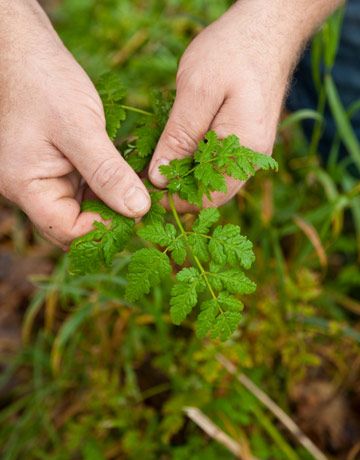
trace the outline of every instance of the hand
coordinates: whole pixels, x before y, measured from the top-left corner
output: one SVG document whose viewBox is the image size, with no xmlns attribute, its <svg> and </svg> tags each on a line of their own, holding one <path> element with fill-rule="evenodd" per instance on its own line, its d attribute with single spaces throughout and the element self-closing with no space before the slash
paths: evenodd
<svg viewBox="0 0 360 460">
<path fill-rule="evenodd" d="M 129 217 L 140 217 L 149 209 L 150 203 L 148 193 L 138 177 L 123 159 L 106 134 L 104 113 L 101 101 L 89 78 L 65 48 L 37 3 L 29 0 L 13 2 L 0 0 L 2 11 L 0 33 L 0 193 L 21 207 L 45 237 L 64 248 L 75 238 L 91 230 L 94 214 L 80 212 L 80 203 L 86 188 L 85 181 L 94 193 L 113 209 Z"/>
<path fill-rule="evenodd" d="M 198 143 L 209 129 L 215 130 L 219 136 L 224 137 L 233 133 L 237 135 L 243 145 L 264 153 L 271 154 L 275 138 L 278 121 L 289 78 L 300 51 L 314 29 L 341 2 L 333 0 L 321 0 L 314 2 L 307 0 L 240 0 L 227 13 L 197 36 L 187 49 L 180 62 L 177 78 L 177 95 L 170 117 L 156 149 L 149 171 L 149 176 L 154 185 L 161 187 L 166 186 L 166 181 L 159 171 L 159 165 L 167 163 L 173 159 L 192 155 Z M 214 193 L 211 202 L 205 199 L 204 206 L 218 206 L 229 200 L 244 183 L 228 179 L 228 193 Z M 192 210 L 186 203 L 178 200 L 177 206 L 180 211 Z"/>
</svg>

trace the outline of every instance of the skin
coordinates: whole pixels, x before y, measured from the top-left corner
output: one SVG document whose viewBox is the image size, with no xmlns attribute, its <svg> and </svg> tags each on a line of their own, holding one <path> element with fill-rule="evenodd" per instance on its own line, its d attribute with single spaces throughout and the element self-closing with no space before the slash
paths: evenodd
<svg viewBox="0 0 360 460">
<path fill-rule="evenodd" d="M 106 134 L 104 112 L 99 96 L 90 80 L 61 42 L 46 16 L 35 0 L 0 0 L 0 162 L 0 193 L 23 209 L 39 230 L 47 239 L 64 248 L 75 238 L 91 230 L 94 218 L 100 220 L 99 216 L 80 211 L 81 200 L 91 191 L 117 212 L 130 217 L 139 218 L 148 211 L 150 204 L 148 193 L 140 180 L 118 153 Z M 342 2 L 335 0 L 238 0 L 230 10 L 196 37 L 186 51 L 180 62 L 177 78 L 177 94 L 174 106 L 153 158 L 149 171 L 149 179 L 160 188 L 166 185 L 158 169 L 158 165 L 192 154 L 198 142 L 209 129 L 213 129 L 221 136 L 236 133 L 243 144 L 259 151 L 271 154 L 276 134 L 277 124 L 289 78 L 304 45 L 316 29 Z M 226 202 L 238 191 L 242 184 L 228 179 L 228 194 L 214 194 L 213 200 L 204 205 L 218 206 Z M 188 211 L 188 206 L 178 200 L 179 211 Z"/>
</svg>

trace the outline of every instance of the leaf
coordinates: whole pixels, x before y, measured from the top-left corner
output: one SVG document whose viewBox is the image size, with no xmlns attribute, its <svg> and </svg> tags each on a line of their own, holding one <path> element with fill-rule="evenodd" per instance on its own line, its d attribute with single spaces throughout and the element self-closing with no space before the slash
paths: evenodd
<svg viewBox="0 0 360 460">
<path fill-rule="evenodd" d="M 171 268 L 168 256 L 154 248 L 144 248 L 137 251 L 133 254 L 129 264 L 127 277 L 128 283 L 126 290 L 126 298 L 130 301 L 135 301 L 139 299 L 144 295 L 149 293 L 151 288 L 159 284 L 164 278 L 170 274 Z"/>
<path fill-rule="evenodd" d="M 82 275 L 88 273 L 96 273 L 104 266 L 111 266 L 113 260 L 116 254 L 122 251 L 129 241 L 133 233 L 134 225 L 134 221 L 118 214 L 99 201 L 94 200 L 82 202 L 82 211 L 93 212 L 98 214 L 110 223 L 94 222 L 94 230 L 83 236 L 75 239 L 72 243 L 68 254 L 69 262 L 69 273 L 76 275 Z"/>
<path fill-rule="evenodd" d="M 181 237 L 176 239 L 170 244 L 169 248 L 171 252 L 172 257 L 176 264 L 181 265 L 184 263 L 187 253 L 186 249 L 186 245 L 183 237 L 181 236 Z"/>
<path fill-rule="evenodd" d="M 199 142 L 198 147 L 194 155 L 196 165 L 194 169 L 194 175 L 199 183 L 199 188 L 205 191 L 206 195 L 210 197 L 209 192 L 216 191 L 226 192 L 227 188 L 225 178 L 222 171 L 218 170 L 216 161 L 222 147 L 221 142 L 214 131 L 209 131 L 203 140 Z"/>
<path fill-rule="evenodd" d="M 228 339 L 236 329 L 241 319 L 241 312 L 243 308 L 243 303 L 226 292 L 221 292 L 216 300 L 213 299 L 203 302 L 200 309 L 202 310 L 198 316 L 195 326 L 196 330 L 196 335 L 200 338 L 204 338 L 209 332 L 212 338 L 218 337 L 222 340 Z"/>
<path fill-rule="evenodd" d="M 165 247 L 171 251 L 172 257 L 176 263 L 180 265 L 183 264 L 186 257 L 186 246 L 183 235 L 178 236 L 176 229 L 172 223 L 165 224 L 162 222 L 155 222 L 154 224 L 146 225 L 138 231 L 138 235 L 145 240 L 161 246 Z"/>
<path fill-rule="evenodd" d="M 211 338 L 219 338 L 224 341 L 226 340 L 234 333 L 238 326 L 241 319 L 241 313 L 236 311 L 225 311 L 218 316 L 211 330 Z"/>
<path fill-rule="evenodd" d="M 163 247 L 167 247 L 173 242 L 177 235 L 177 231 L 173 224 L 167 223 L 169 224 L 164 224 L 160 222 L 155 223 L 150 225 L 146 225 L 138 231 L 138 235 L 145 240 L 153 243 L 158 244 Z"/>
<path fill-rule="evenodd" d="M 136 142 L 136 147 L 139 157 L 144 159 L 152 155 L 154 151 L 162 131 L 158 125 L 157 127 L 157 122 L 154 117 L 143 126 L 140 127 L 135 130 L 135 134 L 138 138 Z"/>
<path fill-rule="evenodd" d="M 152 155 L 155 149 L 160 136 L 164 128 L 168 118 L 170 110 L 172 106 L 174 98 L 174 94 L 171 92 L 153 92 L 151 99 L 151 105 L 153 112 L 153 117 L 147 117 L 135 131 L 135 135 L 137 136 L 136 146 L 138 154 L 140 158 L 146 158 Z"/>
<path fill-rule="evenodd" d="M 231 293 L 244 294 L 250 294 L 254 292 L 256 288 L 256 284 L 252 281 L 241 271 L 236 269 L 221 271 L 217 273 L 211 273 L 212 276 L 209 277 L 210 282 L 215 289 L 220 290 L 224 289 Z"/>
<path fill-rule="evenodd" d="M 139 173 L 143 171 L 146 167 L 149 161 L 149 159 L 145 157 L 141 157 L 139 156 L 137 151 L 132 151 L 125 156 L 124 154 L 124 156 L 129 165 L 130 165 L 135 172 Z"/>
<path fill-rule="evenodd" d="M 196 334 L 198 338 L 204 338 L 209 332 L 212 328 L 216 320 L 216 316 L 218 312 L 218 302 L 214 299 L 204 301 L 201 306 L 201 311 L 197 318 L 195 325 Z"/>
<path fill-rule="evenodd" d="M 170 303 L 170 313 L 172 322 L 177 325 L 181 324 L 197 303 L 198 298 L 197 294 L 204 289 L 204 282 L 200 273 L 197 269 L 192 267 L 193 268 L 185 268 L 176 275 L 177 282 L 172 289 Z"/>
<path fill-rule="evenodd" d="M 159 222 L 163 223 L 166 212 L 165 208 L 158 202 L 164 197 L 164 192 L 155 191 L 157 192 L 150 192 L 151 201 L 152 205 L 148 213 L 143 217 L 142 221 L 145 225 L 152 224 Z"/>
<path fill-rule="evenodd" d="M 225 193 L 227 192 L 227 188 L 226 181 L 224 175 L 211 164 L 207 163 L 201 164 L 201 163 L 194 168 L 194 175 L 197 180 L 201 186 L 202 190 L 204 190 L 207 196 L 210 196 L 210 192 L 217 191 Z"/>
<path fill-rule="evenodd" d="M 207 234 L 212 226 L 220 219 L 220 215 L 219 211 L 215 208 L 208 208 L 200 211 L 198 216 L 191 229 L 196 233 Z"/>
<path fill-rule="evenodd" d="M 168 180 L 168 190 L 174 193 L 178 193 L 181 198 L 191 203 L 201 207 L 204 194 L 211 200 L 211 192 L 227 192 L 226 176 L 230 176 L 236 179 L 245 180 L 256 173 L 256 168 L 269 169 L 277 169 L 277 162 L 269 156 L 254 151 L 246 147 L 240 145 L 240 141 L 236 135 L 232 135 L 220 140 L 214 131 L 209 131 L 199 143 L 192 159 L 190 157 L 180 160 L 172 160 L 169 165 L 165 165 L 160 168 L 161 172 L 165 175 Z"/>
<path fill-rule="evenodd" d="M 222 140 L 222 148 L 219 153 L 217 161 L 217 165 L 221 168 L 223 172 L 232 177 L 239 180 L 246 180 L 256 173 L 256 167 L 266 170 L 271 169 L 277 170 L 277 163 L 271 156 L 256 152 L 251 149 L 241 145 L 237 135 L 231 135 Z"/>
<path fill-rule="evenodd" d="M 239 262 L 244 268 L 250 268 L 255 258 L 253 251 L 253 245 L 245 236 L 240 235 L 240 228 L 237 226 L 232 224 L 228 224 L 224 226 L 218 226 L 214 231 L 209 244 L 209 250 L 215 262 L 221 265 L 223 265 L 227 263 L 231 265 L 235 265 Z"/>
<path fill-rule="evenodd" d="M 192 158 L 188 157 L 187 158 L 179 159 L 172 160 L 169 164 L 163 165 L 160 166 L 160 171 L 168 180 L 172 182 L 178 180 L 176 179 L 181 179 L 185 176 L 191 171 L 193 164 Z M 179 185 L 178 187 L 175 191 L 179 191 L 180 187 Z"/>
<path fill-rule="evenodd" d="M 170 192 L 177 194 L 183 199 L 190 203 L 201 207 L 203 194 L 199 188 L 192 171 L 193 167 L 193 159 L 188 157 L 180 160 L 173 160 L 167 165 L 160 166 L 160 172 L 169 180 L 167 188 Z"/>
<path fill-rule="evenodd" d="M 190 245 L 192 252 L 195 256 L 199 258 L 200 261 L 206 262 L 209 260 L 208 241 L 207 239 L 200 235 L 196 234 L 190 234 L 188 237 L 188 244 Z"/>
<path fill-rule="evenodd" d="M 241 312 L 242 311 L 244 306 L 242 302 L 238 299 L 226 292 L 221 292 L 219 295 L 217 300 L 221 307 L 229 311 Z"/>
<path fill-rule="evenodd" d="M 121 83 L 120 79 L 115 73 L 111 72 L 103 75 L 100 79 L 97 86 L 98 91 L 103 103 L 106 120 L 107 131 L 110 139 L 114 140 L 121 125 L 121 122 L 125 120 L 126 116 L 126 113 L 120 102 L 124 99 L 126 92 Z"/>
</svg>

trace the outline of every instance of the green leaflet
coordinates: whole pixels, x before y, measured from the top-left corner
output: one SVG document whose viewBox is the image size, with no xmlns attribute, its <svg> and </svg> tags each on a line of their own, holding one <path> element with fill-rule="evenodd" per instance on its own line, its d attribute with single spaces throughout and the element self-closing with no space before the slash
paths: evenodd
<svg viewBox="0 0 360 460">
<path fill-rule="evenodd" d="M 240 234 L 240 228 L 237 226 L 232 224 L 228 224 L 224 226 L 218 226 L 214 231 L 209 244 L 209 250 L 215 263 L 222 264 L 227 263 L 231 265 L 236 265 L 239 263 L 246 269 L 250 268 L 255 259 L 255 257 L 252 249 L 253 247 L 252 243 L 245 237 Z"/>
<path fill-rule="evenodd" d="M 105 73 L 100 79 L 97 86 L 98 91 L 103 103 L 105 114 L 107 131 L 110 139 L 114 140 L 121 125 L 122 121 L 124 121 L 126 117 L 126 113 L 124 109 L 119 103 L 124 99 L 126 92 L 118 76 L 114 73 Z"/>
<path fill-rule="evenodd" d="M 233 294 L 239 294 L 244 295 L 253 293 L 256 289 L 256 284 L 252 281 L 241 271 L 237 269 L 229 269 L 231 270 L 220 271 L 217 273 L 211 273 L 209 280 L 214 289 L 221 291 L 223 289 Z"/>
<path fill-rule="evenodd" d="M 85 201 L 82 205 L 82 210 L 97 213 L 109 223 L 94 222 L 94 230 L 87 234 L 74 240 L 71 245 L 68 256 L 69 262 L 69 272 L 75 275 L 82 275 L 88 273 L 95 273 L 101 270 L 105 266 L 111 266 L 113 260 L 116 254 L 122 251 L 129 241 L 133 234 L 134 224 L 133 220 L 117 214 L 101 202 L 95 201 Z"/>
<path fill-rule="evenodd" d="M 208 333 L 213 338 L 220 338 L 221 340 L 225 340 L 231 336 L 236 329 L 241 319 L 241 312 L 243 308 L 243 304 L 237 299 L 226 292 L 221 292 L 216 299 L 213 299 L 203 302 L 201 306 L 201 312 L 198 317 L 195 325 L 196 333 L 199 338 L 204 338 Z"/>
<path fill-rule="evenodd" d="M 130 301 L 135 301 L 139 299 L 144 295 L 149 293 L 151 288 L 159 284 L 161 280 L 171 273 L 171 267 L 168 257 L 163 253 L 153 248 L 144 248 L 134 253 L 129 264 L 127 277 L 128 283 L 126 290 L 126 298 Z"/>
<path fill-rule="evenodd" d="M 185 268 L 177 274 L 177 279 L 178 283 L 174 285 L 171 294 L 170 307 L 170 313 L 173 323 L 177 325 L 181 324 L 197 303 L 199 292 L 203 291 L 205 285 L 200 273 L 196 268 Z"/>
<path fill-rule="evenodd" d="M 154 191 L 156 192 L 150 192 L 151 202 L 152 203 L 150 211 L 143 217 L 142 222 L 144 225 L 153 224 L 159 222 L 164 222 L 164 217 L 166 213 L 165 208 L 160 204 L 160 200 L 164 197 L 164 192 Z"/>
<path fill-rule="evenodd" d="M 165 224 L 160 221 L 146 225 L 138 231 L 138 235 L 145 240 L 165 248 L 170 251 L 173 259 L 177 264 L 181 265 L 184 261 L 186 257 L 186 245 L 183 236 L 178 234 L 174 225 L 169 223 Z"/>
<path fill-rule="evenodd" d="M 164 224 L 160 222 L 156 222 L 153 224 L 147 225 L 138 231 L 138 235 L 145 240 L 163 246 L 169 246 L 173 242 L 177 235 L 177 231 L 173 224 Z"/>
<path fill-rule="evenodd" d="M 213 225 L 219 221 L 220 215 L 219 211 L 215 208 L 209 208 L 201 210 L 197 218 L 192 227 L 194 232 L 202 234 L 207 234 L 210 229 Z"/>
<path fill-rule="evenodd" d="M 174 98 L 174 94 L 171 92 L 154 92 L 151 99 L 151 106 L 153 113 L 153 117 L 147 117 L 135 131 L 135 135 L 137 138 L 136 145 L 137 155 L 141 158 L 151 158 L 157 144 L 159 138 L 166 124 L 170 110 L 172 106 Z"/>
<path fill-rule="evenodd" d="M 160 167 L 160 170 L 169 181 L 168 187 L 169 191 L 180 194 L 179 196 L 190 203 L 201 207 L 204 194 L 211 199 L 211 192 L 227 192 L 227 187 L 225 177 L 229 176 L 239 180 L 246 180 L 255 174 L 257 168 L 267 170 L 272 169 L 277 170 L 277 164 L 275 160 L 269 156 L 252 150 L 241 145 L 237 136 L 232 135 L 220 140 L 214 131 L 209 131 L 203 140 L 199 142 L 197 149 L 192 158 L 187 158 L 180 160 L 174 160 L 168 165 Z"/>
</svg>

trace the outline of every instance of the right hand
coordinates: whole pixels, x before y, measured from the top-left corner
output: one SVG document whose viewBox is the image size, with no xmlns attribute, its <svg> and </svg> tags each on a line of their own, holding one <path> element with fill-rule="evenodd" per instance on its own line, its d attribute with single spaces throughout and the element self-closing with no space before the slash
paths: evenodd
<svg viewBox="0 0 360 460">
<path fill-rule="evenodd" d="M 148 211 L 150 204 L 148 192 L 141 181 L 115 148 L 106 133 L 104 112 L 101 101 L 90 79 L 62 44 L 44 13 L 35 1 L 21 0 L 11 3 L 0 0 L 2 11 L 0 22 L 0 193 L 23 209 L 39 230 L 47 239 L 64 248 L 75 238 L 91 230 L 94 218 L 100 218 L 92 213 L 79 211 L 86 183 L 94 194 L 116 211 L 129 217 L 140 217 Z"/>
</svg>

